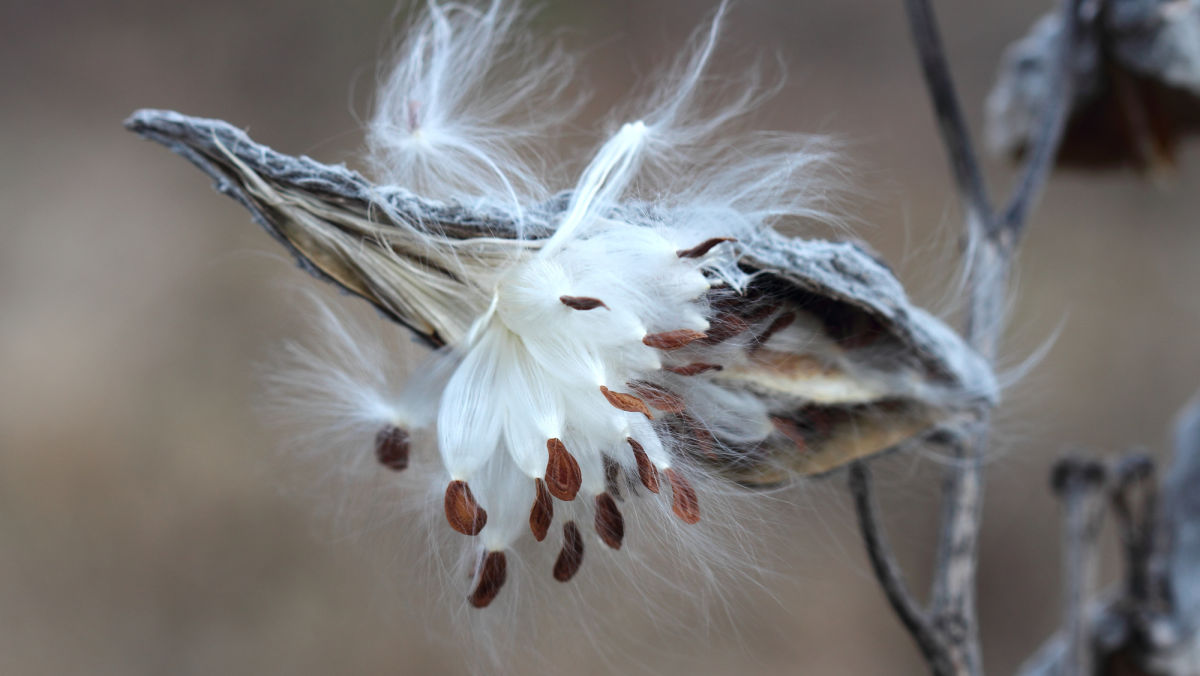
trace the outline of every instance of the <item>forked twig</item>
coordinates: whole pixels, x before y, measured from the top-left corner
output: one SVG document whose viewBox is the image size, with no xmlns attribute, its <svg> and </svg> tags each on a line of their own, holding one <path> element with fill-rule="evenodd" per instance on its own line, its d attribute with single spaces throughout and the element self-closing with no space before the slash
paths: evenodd
<svg viewBox="0 0 1200 676">
<path fill-rule="evenodd" d="M 1033 206 L 1041 193 L 1061 141 L 1072 98 L 1071 61 L 1077 37 L 1082 0 L 1061 0 L 1063 31 L 1051 77 L 1054 95 L 1040 116 L 1036 138 L 1012 197 L 1001 212 L 992 205 L 954 84 L 933 11 L 928 0 L 905 0 L 912 35 L 958 191 L 966 211 L 967 248 L 964 253 L 969 301 L 966 313 L 966 336 L 969 344 L 990 363 L 995 360 L 1002 331 L 1008 284 L 1015 248 Z M 900 575 L 879 531 L 867 475 L 850 474 L 861 530 L 879 580 L 893 606 L 927 658 L 934 673 L 982 674 L 975 597 L 975 581 L 984 484 L 981 458 L 986 451 L 990 433 L 990 413 L 985 410 L 952 436 L 951 450 L 956 460 L 944 475 L 941 526 L 929 608 L 924 611 L 903 585 L 895 585 Z M 927 635 L 930 625 L 938 638 L 932 643 Z M 925 618 L 926 622 L 911 622 L 914 617 Z M 939 647 L 931 656 L 929 646 Z"/>
<path fill-rule="evenodd" d="M 953 673 L 949 651 L 933 625 L 927 612 L 915 601 L 903 577 L 903 572 L 891 551 L 877 518 L 878 512 L 871 489 L 871 478 L 868 466 L 860 461 L 850 466 L 848 485 L 854 500 L 860 528 L 873 571 L 894 611 L 904 626 L 914 638 L 927 662 L 932 666 L 935 673 Z"/>
</svg>

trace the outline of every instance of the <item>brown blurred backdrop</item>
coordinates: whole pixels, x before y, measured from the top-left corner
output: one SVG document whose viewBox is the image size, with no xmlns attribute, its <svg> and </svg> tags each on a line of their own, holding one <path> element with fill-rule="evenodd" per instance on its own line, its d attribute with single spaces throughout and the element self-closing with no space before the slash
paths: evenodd
<svg viewBox="0 0 1200 676">
<path fill-rule="evenodd" d="M 224 118 L 281 151 L 353 164 L 362 147 L 359 123 L 393 9 L 391 0 L 345 3 L 293 0 L 196 2 L 5 0 L 0 5 L 0 446 L 0 674 L 187 674 L 466 673 L 462 653 L 442 640 L 443 612 L 413 599 L 412 553 L 391 551 L 370 532 L 348 537 L 322 494 L 293 488 L 278 434 L 255 413 L 260 389 L 252 367 L 305 328 L 287 286 L 312 285 L 234 203 L 212 192 L 205 178 L 185 162 L 123 131 L 120 121 L 139 106 Z M 1140 444 L 1161 453 L 1172 411 L 1200 384 L 1200 228 L 1199 153 L 1191 146 L 1172 185 L 1164 190 L 1126 174 L 1055 176 L 1025 242 L 1004 365 L 1010 369 L 1058 332 L 1049 354 L 1009 391 L 1000 419 L 982 547 L 981 602 L 985 655 L 991 672 L 1008 673 L 1056 625 L 1058 564 L 1056 510 L 1045 487 L 1053 457 L 1075 445 L 1105 453 Z M 898 2 L 781 2 L 741 0 L 730 15 L 724 43 L 732 55 L 775 49 L 791 73 L 787 88 L 762 111 L 763 127 L 834 134 L 846 142 L 855 175 L 857 234 L 882 252 L 922 304 L 952 311 L 957 208 Z M 629 621 L 645 641 L 595 646 L 584 636 L 540 648 L 547 660 L 521 655 L 507 672 L 603 674 L 619 666 L 633 673 L 753 674 L 921 673 L 921 662 L 871 579 L 836 479 L 805 494 L 778 573 L 729 590 L 725 621 L 738 630 L 660 634 L 635 612 Z M 593 2 L 550 2 L 538 20 L 588 51 L 583 73 L 597 92 L 588 114 L 599 115 L 637 79 L 673 55 L 713 3 L 684 0 Z M 953 62 L 975 130 L 999 54 L 1049 3 L 1039 0 L 938 4 Z M 929 563 L 937 484 L 935 463 L 906 457 L 884 464 L 887 512 L 895 543 L 919 588 Z M 990 162 L 997 186 L 1008 183 L 1007 169 Z"/>
</svg>

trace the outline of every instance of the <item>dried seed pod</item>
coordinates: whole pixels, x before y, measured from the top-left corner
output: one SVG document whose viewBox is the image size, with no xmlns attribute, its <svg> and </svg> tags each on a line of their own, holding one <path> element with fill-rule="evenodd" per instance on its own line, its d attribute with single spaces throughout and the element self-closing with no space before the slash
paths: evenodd
<svg viewBox="0 0 1200 676">
<path fill-rule="evenodd" d="M 473 536 L 481 532 L 487 522 L 487 513 L 476 501 L 466 481 L 456 480 L 450 482 L 446 490 L 444 500 L 444 507 L 447 520 L 453 529 L 462 534 Z"/>
<path fill-rule="evenodd" d="M 394 425 L 390 425 L 383 428 L 377 435 L 375 439 L 375 451 L 377 460 L 386 467 L 394 471 L 401 471 L 407 468 L 409 461 L 409 435 L 407 431 Z"/>
<path fill-rule="evenodd" d="M 620 549 L 624 534 L 624 519 L 611 495 L 603 493 L 595 497 L 595 529 L 600 538 L 612 549 Z"/>
<path fill-rule="evenodd" d="M 545 482 L 540 479 L 535 479 L 535 497 L 529 517 L 530 528 L 536 540 L 540 542 L 544 540 L 547 534 L 553 518 L 553 503 L 551 494 Z"/>
<path fill-rule="evenodd" d="M 582 475 L 578 462 L 567 450 L 560 439 L 551 439 L 547 441 L 548 459 L 546 474 L 546 484 L 549 491 L 554 497 L 564 501 L 570 501 L 574 499 L 582 483 Z"/>
<path fill-rule="evenodd" d="M 742 447 L 717 436 L 737 462 L 715 461 L 713 469 L 744 485 L 773 485 L 794 474 L 819 475 L 900 445 L 948 421 L 995 403 L 998 393 L 990 366 L 939 320 L 911 305 L 895 276 L 876 257 L 855 244 L 788 238 L 764 227 L 749 244 L 712 248 L 703 255 L 751 280 L 742 286 L 711 279 L 721 296 L 709 303 L 721 316 L 756 317 L 766 307 L 795 314 L 812 336 L 800 346 L 762 346 L 743 361 L 695 344 L 706 335 L 688 328 L 646 335 L 641 343 L 666 352 L 688 347 L 687 363 L 664 366 L 665 376 L 702 375 L 712 386 L 758 398 L 771 416 L 789 418 L 816 406 L 832 421 L 827 432 L 809 439 L 804 453 L 782 433 Z M 313 274 L 371 302 L 386 316 L 406 326 L 433 348 L 461 339 L 469 326 L 457 304 L 476 297 L 484 284 L 461 269 L 453 247 L 429 247 L 427 233 L 474 246 L 485 269 L 497 260 L 520 260 L 537 244 L 519 237 L 515 219 L 499 211 L 479 212 L 467 206 L 434 202 L 400 190 L 375 186 L 351 170 L 281 154 L 254 142 L 232 125 L 160 111 L 139 111 L 125 123 L 131 130 L 176 150 L 214 178 L 224 193 L 237 200 Z M 412 303 L 414 289 L 378 283 L 396 264 L 422 270 L 421 279 L 436 280 L 436 303 Z M 523 232 L 552 232 L 568 205 L 564 200 L 523 208 Z M 654 228 L 660 224 L 644 210 L 615 208 L 613 216 Z M 476 299 L 482 313 L 489 299 Z"/>
<path fill-rule="evenodd" d="M 476 608 L 483 608 L 488 606 L 495 598 L 506 580 L 507 574 L 506 554 L 501 551 L 489 551 L 484 555 L 482 563 L 479 567 L 476 585 L 469 597 L 470 603 Z"/>
<path fill-rule="evenodd" d="M 564 538 L 562 547 L 553 568 L 553 577 L 560 582 L 566 582 L 573 578 L 581 566 L 584 550 L 584 544 L 582 536 L 574 521 L 568 521 L 564 526 Z"/>
<path fill-rule="evenodd" d="M 1058 167 L 1109 170 L 1132 166 L 1160 180 L 1174 172 L 1177 151 L 1182 138 L 1200 133 L 1200 52 L 1196 48 L 1196 36 L 1200 28 L 1200 13 L 1193 2 L 1132 2 L 1118 10 L 1100 11 L 1079 30 L 1072 44 L 1071 80 L 1069 110 L 1055 160 Z M 1040 114 L 1062 90 L 1053 83 L 1060 46 L 1065 36 L 1061 12 L 1056 11 L 1039 19 L 1025 36 L 1007 48 L 986 105 L 986 135 L 990 151 L 1019 160 L 1035 146 Z"/>
</svg>

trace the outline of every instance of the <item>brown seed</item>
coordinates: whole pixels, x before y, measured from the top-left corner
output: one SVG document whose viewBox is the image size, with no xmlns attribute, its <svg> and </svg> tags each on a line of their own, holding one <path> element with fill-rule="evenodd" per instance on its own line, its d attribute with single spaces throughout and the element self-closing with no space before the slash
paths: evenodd
<svg viewBox="0 0 1200 676">
<path fill-rule="evenodd" d="M 375 439 L 375 448 L 377 460 L 386 467 L 395 471 L 401 471 L 407 468 L 409 461 L 409 436 L 406 430 L 393 425 L 388 425 L 379 432 Z"/>
<path fill-rule="evenodd" d="M 476 585 L 469 597 L 470 603 L 477 608 L 483 608 L 489 605 L 495 598 L 506 580 L 506 558 L 503 551 L 490 551 L 484 556 Z"/>
<path fill-rule="evenodd" d="M 686 413 L 680 413 L 679 421 L 685 429 L 689 431 L 695 443 L 695 451 L 700 455 L 710 461 L 719 461 L 716 451 L 716 441 L 711 431 L 694 417 Z"/>
<path fill-rule="evenodd" d="M 700 343 L 704 345 L 716 345 L 744 332 L 750 328 L 748 322 L 739 316 L 732 314 L 725 314 L 716 318 Z"/>
<path fill-rule="evenodd" d="M 595 309 L 601 307 L 608 309 L 608 306 L 601 300 L 596 298 L 563 295 L 559 298 L 563 304 L 573 309 L 584 311 Z"/>
<path fill-rule="evenodd" d="M 640 413 L 644 414 L 647 419 L 653 419 L 653 416 L 645 402 L 633 395 L 627 393 L 615 392 L 602 385 L 600 390 L 610 404 L 616 408 L 627 412 Z"/>
<path fill-rule="evenodd" d="M 771 421 L 774 428 L 794 443 L 800 452 L 804 452 L 808 451 L 808 441 L 801 427 L 794 421 L 782 417 L 772 416 Z"/>
<path fill-rule="evenodd" d="M 642 484 L 653 493 L 657 494 L 659 491 L 659 481 L 657 471 L 649 458 L 642 445 L 631 437 L 626 439 L 633 451 L 637 465 L 639 478 Z"/>
<path fill-rule="evenodd" d="M 607 456 L 602 456 L 605 475 L 606 489 L 615 499 L 622 500 L 619 480 L 621 472 L 621 468 L 618 463 Z"/>
<path fill-rule="evenodd" d="M 581 534 L 574 521 L 568 521 L 564 526 L 564 539 L 562 548 L 553 567 L 553 577 L 560 582 L 567 582 L 577 573 L 581 565 L 584 551 L 584 543 Z"/>
<path fill-rule="evenodd" d="M 676 251 L 679 258 L 698 258 L 703 256 L 720 243 L 736 241 L 736 238 L 726 237 L 715 237 L 707 240 L 690 249 Z"/>
<path fill-rule="evenodd" d="M 531 530 L 536 540 L 540 542 L 544 540 L 547 534 L 553 518 L 553 501 L 546 483 L 540 479 L 535 479 L 535 499 L 530 512 L 529 522 Z"/>
<path fill-rule="evenodd" d="M 453 529 L 463 534 L 472 536 L 476 535 L 485 527 L 487 520 L 487 513 L 477 503 L 466 481 L 456 480 L 450 482 L 445 493 L 444 506 L 447 519 Z"/>
<path fill-rule="evenodd" d="M 595 497 L 595 528 L 597 533 L 607 546 L 615 550 L 620 549 L 624 534 L 624 524 L 623 517 L 612 497 L 605 492 Z"/>
<path fill-rule="evenodd" d="M 634 381 L 627 384 L 634 392 L 651 406 L 668 413 L 682 413 L 685 409 L 685 403 L 681 397 L 661 386 L 644 381 Z"/>
<path fill-rule="evenodd" d="M 673 511 L 680 519 L 689 524 L 696 524 L 700 519 L 700 513 L 697 496 L 693 488 L 687 479 L 672 469 L 668 468 L 664 472 L 672 488 L 672 505 Z"/>
<path fill-rule="evenodd" d="M 669 351 L 679 349 L 694 341 L 704 338 L 706 334 L 702 332 L 690 329 L 679 329 L 664 332 L 649 334 L 643 337 L 642 342 L 646 345 L 658 349 Z"/>
<path fill-rule="evenodd" d="M 548 459 L 545 482 L 551 495 L 563 501 L 570 501 L 574 499 L 581 485 L 581 471 L 577 461 L 567 450 L 561 440 L 555 438 L 547 440 Z"/>
<path fill-rule="evenodd" d="M 786 312 L 776 317 L 766 329 L 762 333 L 758 335 L 750 351 L 756 350 L 766 343 L 773 335 L 791 325 L 796 319 L 796 314 L 793 312 Z"/>
<path fill-rule="evenodd" d="M 737 310 L 738 314 L 749 323 L 754 323 L 764 319 L 777 311 L 781 305 L 777 302 L 762 302 L 747 308 L 742 308 Z"/>
<path fill-rule="evenodd" d="M 692 376 L 711 371 L 718 371 L 723 369 L 722 365 L 697 362 L 679 366 L 667 366 L 663 369 L 683 376 Z"/>
</svg>

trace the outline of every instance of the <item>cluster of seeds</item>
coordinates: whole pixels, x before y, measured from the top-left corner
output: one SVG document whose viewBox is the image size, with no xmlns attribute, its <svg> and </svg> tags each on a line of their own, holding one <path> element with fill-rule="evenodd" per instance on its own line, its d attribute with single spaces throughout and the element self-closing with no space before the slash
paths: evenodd
<svg viewBox="0 0 1200 676">
<path fill-rule="evenodd" d="M 557 503 L 573 503 L 562 529 L 562 545 L 553 567 L 553 578 L 564 583 L 574 577 L 582 563 L 586 540 L 577 522 L 581 506 L 588 506 L 595 534 L 607 547 L 620 550 L 625 534 L 621 487 L 634 494 L 638 485 L 655 494 L 669 486 L 672 513 L 686 524 L 696 524 L 702 516 L 697 492 L 676 460 L 681 452 L 714 461 L 724 451 L 707 424 L 689 413 L 689 396 L 717 386 L 706 376 L 720 371 L 727 352 L 750 353 L 796 318 L 773 303 L 752 303 L 705 276 L 704 267 L 712 250 L 733 238 L 713 237 L 686 249 L 672 245 L 673 234 L 622 224 L 577 240 L 551 255 L 521 263 L 499 284 L 493 312 L 479 320 L 480 330 L 444 390 L 439 409 L 439 449 L 449 475 L 443 506 L 447 523 L 460 534 L 483 537 L 469 600 L 476 608 L 489 605 L 500 591 L 507 574 L 506 549 L 526 531 L 539 543 L 549 536 Z M 624 269 L 619 278 L 602 266 L 577 265 L 580 258 L 595 258 L 633 236 L 644 265 Z M 408 436 L 401 428 L 391 426 L 378 434 L 376 448 L 379 462 L 396 471 L 408 466 Z M 669 387 L 663 381 L 682 377 L 697 386 Z M 607 287 L 606 297 L 573 293 Z M 764 411 L 755 411 L 764 428 L 772 427 Z"/>
</svg>

